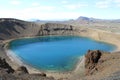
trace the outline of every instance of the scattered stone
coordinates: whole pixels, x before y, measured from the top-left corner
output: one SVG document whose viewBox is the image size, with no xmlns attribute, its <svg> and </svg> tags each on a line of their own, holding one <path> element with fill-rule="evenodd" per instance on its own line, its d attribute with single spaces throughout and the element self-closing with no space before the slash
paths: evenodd
<svg viewBox="0 0 120 80">
<path fill-rule="evenodd" d="M 42 72 L 40 75 L 46 77 L 46 74 Z"/>
<path fill-rule="evenodd" d="M 39 73 L 33 74 L 31 75 L 41 76 L 46 77 L 47 75 L 46 74 L 42 72 L 43 73 Z"/>
<path fill-rule="evenodd" d="M 56 80 L 52 77 L 46 77 L 48 76 L 44 73 L 33 74 L 29 74 L 29 73 L 26 67 L 25 66 L 21 66 L 17 68 L 17 70 L 12 69 L 10 65 L 7 63 L 5 59 L 0 58 L 0 80 Z"/>
<path fill-rule="evenodd" d="M 29 73 L 26 67 L 25 66 L 22 66 L 18 67 L 18 68 L 15 72 L 15 73 L 20 74 L 26 74 L 27 73 L 28 74 Z"/>
</svg>

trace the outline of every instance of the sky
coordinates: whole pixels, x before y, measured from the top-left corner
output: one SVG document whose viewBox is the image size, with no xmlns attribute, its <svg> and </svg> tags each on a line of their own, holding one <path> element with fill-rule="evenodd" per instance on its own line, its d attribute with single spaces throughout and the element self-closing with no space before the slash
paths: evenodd
<svg viewBox="0 0 120 80">
<path fill-rule="evenodd" d="M 61 20 L 76 19 L 80 16 L 84 16 L 88 17 L 104 19 L 120 19 L 120 0 L 0 0 L 0 18 L 15 18 L 25 20 L 35 19 L 46 20 Z"/>
</svg>

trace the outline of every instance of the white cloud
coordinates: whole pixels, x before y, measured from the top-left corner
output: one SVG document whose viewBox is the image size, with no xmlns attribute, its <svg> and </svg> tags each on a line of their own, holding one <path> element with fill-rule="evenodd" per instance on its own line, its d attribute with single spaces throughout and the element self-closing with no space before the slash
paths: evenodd
<svg viewBox="0 0 120 80">
<path fill-rule="evenodd" d="M 21 4 L 21 1 L 17 0 L 12 0 L 9 2 L 13 5 L 17 5 Z"/>
<path fill-rule="evenodd" d="M 89 5 L 85 4 L 71 4 L 69 5 L 65 5 L 64 7 L 71 10 L 78 9 L 82 7 L 85 7 Z"/>
<path fill-rule="evenodd" d="M 106 8 L 110 7 L 112 0 L 102 0 L 97 2 L 96 3 L 96 7 L 101 8 Z"/>
<path fill-rule="evenodd" d="M 41 12 L 35 13 L 37 12 L 32 12 L 32 15 L 30 14 L 25 13 L 25 14 L 20 17 L 20 18 L 29 19 L 34 18 L 44 20 L 59 20 L 68 19 L 72 19 L 76 18 L 81 14 L 74 12 L 55 12 L 57 13 L 53 12 L 48 12 L 50 13 L 45 12 Z"/>
<path fill-rule="evenodd" d="M 99 8 L 107 8 L 108 6 L 108 4 L 102 2 L 98 2 L 97 4 L 96 2 L 96 6 Z"/>
<path fill-rule="evenodd" d="M 115 1 L 113 2 L 120 3 L 120 0 L 113 0 Z"/>
<path fill-rule="evenodd" d="M 37 2 L 35 2 L 31 4 L 33 5 L 31 6 L 37 6 L 41 5 Z"/>
<path fill-rule="evenodd" d="M 120 8 L 120 3 L 115 5 L 117 6 L 116 7 Z"/>
<path fill-rule="evenodd" d="M 41 6 L 37 7 L 27 8 L 26 9 L 19 11 L 20 12 L 16 15 L 21 14 L 20 16 L 17 16 L 24 19 L 29 19 L 33 18 L 45 20 L 57 20 L 70 19 L 74 19 L 80 16 L 80 13 L 76 12 L 71 12 L 63 11 L 65 12 L 59 11 L 57 12 L 56 10 L 57 8 L 53 6 Z M 32 16 L 31 14 L 32 12 Z"/>
<path fill-rule="evenodd" d="M 21 10 L 11 10 L 13 9 L 9 10 L 2 10 L 1 14 L 0 12 L 0 17 L 2 18 L 6 18 L 4 17 L 9 18 L 15 18 L 27 20 L 33 18 L 44 20 L 61 20 L 70 19 L 74 19 L 80 16 L 80 13 L 76 12 L 61 12 L 63 11 L 59 12 L 51 11 L 54 9 L 52 7 L 50 8 L 51 7 L 47 8 L 49 7 L 44 7 L 45 10 L 44 10 L 39 7 L 34 7 L 36 8 L 28 8 Z"/>
<path fill-rule="evenodd" d="M 61 20 L 66 19 L 74 19 L 80 16 L 80 13 L 79 12 L 75 12 L 67 10 L 68 8 L 70 9 L 74 9 L 79 8 L 84 6 L 88 6 L 86 5 L 81 4 L 73 5 L 69 5 L 60 7 L 56 6 L 58 7 L 54 6 L 47 6 L 43 5 L 45 6 L 39 4 L 35 2 L 33 3 L 31 3 L 31 7 L 28 7 L 22 8 L 18 10 L 19 9 L 13 9 L 15 10 L 11 9 L 7 10 L 8 9 L 2 9 L 0 13 L 0 17 L 3 18 L 5 17 L 10 18 L 15 18 L 27 20 L 33 18 L 45 20 L 59 20 L 63 19 Z M 19 4 L 16 2 L 14 2 L 14 4 Z M 65 8 L 66 8 L 64 12 L 63 9 Z M 62 10 L 57 10 L 60 9 Z M 17 1 L 19 0 L 15 0 Z"/>
<path fill-rule="evenodd" d="M 63 3 L 64 4 L 68 3 L 69 2 L 65 0 L 61 2 Z"/>
<path fill-rule="evenodd" d="M 36 12 L 36 13 L 40 11 L 42 12 L 47 11 L 45 12 L 50 11 L 52 11 L 56 9 L 54 6 L 39 6 L 35 7 L 32 7 L 26 8 L 21 11 L 25 12 L 23 11 L 28 12 L 32 11 L 30 12 Z"/>
<path fill-rule="evenodd" d="M 117 4 L 114 4 L 118 7 L 120 7 L 120 0 L 115 0 L 113 1 Z"/>
<path fill-rule="evenodd" d="M 103 8 L 114 7 L 120 7 L 120 0 L 98 0 L 100 1 L 96 2 L 96 6 L 99 8 Z"/>
<path fill-rule="evenodd" d="M 0 16 L 2 18 L 6 17 L 7 18 L 12 18 L 25 19 L 36 18 L 40 18 L 40 20 L 42 16 L 42 20 L 45 16 L 46 18 L 46 16 L 48 17 L 49 20 L 48 14 L 49 15 L 50 12 L 54 12 L 55 9 L 57 9 L 53 6 L 37 6 L 39 7 L 35 6 L 34 7 L 30 7 L 26 8 L 22 9 L 24 8 L 17 10 L 19 9 L 8 9 L 10 10 L 6 9 L 1 9 Z M 44 14 L 47 14 L 47 15 L 46 15 Z"/>
</svg>

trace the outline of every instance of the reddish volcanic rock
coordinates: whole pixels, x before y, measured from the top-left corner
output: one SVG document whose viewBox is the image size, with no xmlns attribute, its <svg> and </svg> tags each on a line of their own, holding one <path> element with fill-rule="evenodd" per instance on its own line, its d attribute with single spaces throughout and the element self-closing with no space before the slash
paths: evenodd
<svg viewBox="0 0 120 80">
<path fill-rule="evenodd" d="M 88 50 L 87 54 L 85 56 L 85 66 L 86 72 L 85 70 L 86 75 L 90 75 L 94 73 L 94 72 L 98 70 L 97 68 L 97 64 L 99 60 L 101 57 L 102 53 L 98 50 L 93 51 L 89 50 Z"/>
</svg>

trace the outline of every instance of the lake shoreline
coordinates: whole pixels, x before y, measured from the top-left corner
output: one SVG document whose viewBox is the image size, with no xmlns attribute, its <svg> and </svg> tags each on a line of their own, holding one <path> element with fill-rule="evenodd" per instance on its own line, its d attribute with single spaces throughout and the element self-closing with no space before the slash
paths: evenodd
<svg viewBox="0 0 120 80">
<path fill-rule="evenodd" d="M 34 68 L 34 67 L 24 64 L 26 63 L 21 63 L 20 59 L 16 56 L 11 54 L 11 53 L 8 49 L 9 42 L 13 41 L 11 40 L 7 40 L 9 41 L 5 42 L 5 44 L 4 48 L 7 55 L 11 60 L 11 61 L 15 63 L 16 66 L 13 68 L 16 68 L 18 66 L 23 66 L 23 65 L 27 67 L 28 71 L 32 74 L 33 73 L 38 73 L 45 72 L 48 76 L 52 76 L 56 78 L 57 79 L 61 78 L 62 76 L 62 78 L 73 77 L 73 74 L 77 75 L 81 75 L 82 78 L 84 75 L 84 58 L 85 60 L 84 55 L 81 59 L 80 57 L 79 60 L 75 68 L 76 69 L 71 70 L 73 71 L 63 72 L 56 72 L 42 71 Z M 15 40 L 14 38 L 13 40 Z"/>
<path fill-rule="evenodd" d="M 26 64 L 20 60 L 20 58 L 15 55 L 12 54 L 15 54 L 10 51 L 11 50 L 6 50 L 7 56 L 9 56 L 9 58 L 10 58 L 12 62 L 15 62 L 13 63 L 18 65 L 14 67 L 12 66 L 14 68 L 20 66 L 25 66 L 28 70 L 30 74 L 37 73 L 45 73 L 49 76 L 53 76 L 54 78 L 58 79 L 62 77 L 62 78 L 73 77 L 73 74 L 77 74 L 80 73 L 78 74 L 83 76 L 84 74 L 84 60 L 85 60 L 84 56 L 78 59 L 80 60 L 77 62 L 77 64 L 73 70 L 69 71 L 59 72 L 49 71 L 45 71 L 39 70 L 31 66 Z"/>
<path fill-rule="evenodd" d="M 61 72 L 57 72 L 56 70 L 56 72 L 52 71 L 45 71 L 39 70 L 31 66 L 26 64 L 27 63 L 22 62 L 22 60 L 10 50 L 8 46 L 9 46 L 9 43 L 13 40 L 9 40 L 5 43 L 4 48 L 5 52 L 12 62 L 12 63 L 16 64 L 15 65 L 11 67 L 16 68 L 19 66 L 26 66 L 26 67 L 28 70 L 30 74 L 35 73 L 40 73 L 44 72 L 45 73 L 49 76 L 52 76 L 56 78 L 57 79 L 61 78 L 61 77 L 65 78 L 74 76 L 72 75 L 78 72 L 79 69 L 81 72 L 81 74 L 85 74 L 83 73 L 84 71 L 83 72 L 84 65 L 83 65 L 84 61 L 83 63 L 84 58 L 83 60 L 84 56 L 80 57 L 79 56 L 79 61 L 75 64 L 77 64 L 74 69 L 70 71 L 66 71 L 62 72 L 61 70 Z M 82 68 L 79 67 L 81 67 L 82 65 Z M 15 38 L 14 40 L 16 40 Z"/>
<path fill-rule="evenodd" d="M 110 33 L 112 32 L 98 30 L 92 29 L 85 29 L 89 31 L 85 33 L 84 32 L 80 34 L 76 34 L 76 36 L 80 36 L 90 38 L 97 41 L 109 43 L 117 46 L 117 49 L 114 51 L 113 52 L 119 51 L 120 49 L 119 40 L 119 36 L 120 34 Z M 62 73 L 50 72 L 45 72 L 48 76 L 52 76 L 57 79 L 62 78 L 69 78 L 67 77 L 71 78 L 77 75 L 78 76 L 82 77 L 86 76 L 84 74 L 84 56 L 83 59 L 78 61 L 78 65 L 77 63 L 76 68 L 74 71 Z M 36 36 L 34 37 L 23 37 L 11 39 L 3 41 L 4 50 L 5 52 L 3 53 L 7 54 L 6 52 L 8 48 L 7 46 L 9 45 L 9 41 L 10 42 L 13 40 L 25 38 L 32 38 L 41 37 L 41 36 Z M 8 64 L 9 62 L 11 66 L 15 69 L 16 69 L 21 65 L 18 61 L 17 63 L 17 60 L 13 60 L 13 61 L 10 59 L 11 55 L 6 55 L 7 57 L 5 58 L 8 58 Z M 27 68 L 30 74 L 35 73 L 40 73 L 42 72 L 32 67 L 22 63 L 22 65 L 28 66 L 27 67 Z M 52 35 L 55 36 L 59 36 L 57 35 Z M 42 38 L 43 37 L 45 36 L 42 36 Z M 90 34 L 89 32 L 90 30 Z"/>
</svg>

